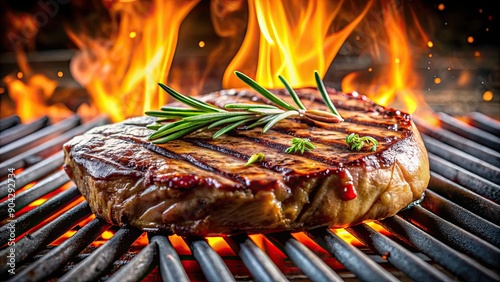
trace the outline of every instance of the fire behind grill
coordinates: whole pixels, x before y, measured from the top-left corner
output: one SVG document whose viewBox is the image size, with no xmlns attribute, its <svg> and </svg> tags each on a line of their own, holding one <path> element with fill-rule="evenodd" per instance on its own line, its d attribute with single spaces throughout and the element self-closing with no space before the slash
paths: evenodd
<svg viewBox="0 0 500 282">
<path fill-rule="evenodd" d="M 425 198 L 421 204 L 400 212 L 397 216 L 377 222 L 388 232 L 378 232 L 366 223 L 345 229 L 365 246 L 352 246 L 330 229 L 320 228 L 299 235 L 286 232 L 262 235 L 266 238 L 257 244 L 255 236 L 242 234 L 224 239 L 234 253 L 217 253 L 205 238 L 190 237 L 182 239 L 190 249 L 189 254 L 177 253 L 172 240 L 178 237 L 167 234 L 144 233 L 133 228 L 113 227 L 98 218 L 90 219 L 91 211 L 61 167 L 63 161 L 62 144 L 73 136 L 109 122 L 104 116 L 82 124 L 77 115 L 52 125 L 46 117 L 28 124 L 21 124 L 17 117 L 1 119 L 0 160 L 0 199 L 0 219 L 2 223 L 0 230 L 0 276 L 15 281 L 58 279 L 65 281 L 107 280 L 112 281 L 162 280 L 175 281 L 201 280 L 216 281 L 247 280 L 268 281 L 302 280 L 323 281 L 361 280 L 368 281 L 396 281 L 400 280 L 431 281 L 499 281 L 500 251 L 500 152 L 500 123 L 479 113 L 474 113 L 469 116 L 470 126 L 446 114 L 439 114 L 441 126 L 435 127 L 416 119 L 429 153 L 431 168 L 431 180 Z M 8 176 L 10 168 L 15 168 L 15 187 L 18 191 L 14 201 L 9 201 L 9 186 L 14 178 Z M 106 230 L 112 230 L 115 234 L 102 245 L 98 244 Z M 15 202 L 15 220 L 9 219 L 9 202 Z M 66 240 L 59 238 L 69 231 L 75 234 Z M 13 236 L 17 241 L 13 247 L 8 244 Z M 48 199 L 40 205 L 34 204 L 42 199 Z M 136 243 L 140 240 L 148 243 L 142 245 Z M 15 265 L 15 276 L 10 273 Z"/>
</svg>

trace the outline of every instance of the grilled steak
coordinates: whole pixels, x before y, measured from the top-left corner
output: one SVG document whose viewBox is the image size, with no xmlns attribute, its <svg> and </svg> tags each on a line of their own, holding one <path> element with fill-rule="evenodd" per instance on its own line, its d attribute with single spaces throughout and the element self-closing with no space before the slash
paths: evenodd
<svg viewBox="0 0 500 282">
<path fill-rule="evenodd" d="M 429 168 L 426 150 L 409 114 L 377 105 L 361 95 L 340 93 L 328 88 L 332 99 L 345 121 L 341 123 L 319 125 L 297 120 L 283 120 L 263 135 L 259 127 L 251 130 L 235 130 L 216 139 L 211 138 L 212 130 L 195 132 L 183 138 L 156 146 L 146 139 L 153 132 L 143 126 L 155 120 L 148 117 L 133 118 L 120 123 L 95 128 L 64 145 L 66 170 L 90 205 L 94 213 L 110 222 L 120 225 L 128 224 L 147 230 L 169 230 L 182 235 L 210 235 L 240 232 L 265 232 L 281 230 L 298 230 L 320 226 L 345 227 L 369 220 L 381 219 L 395 214 L 410 203 L 421 197 L 429 179 Z M 228 103 L 267 102 L 250 90 L 225 90 L 204 96 L 203 100 L 220 107 Z M 380 142 L 375 153 L 367 147 L 360 151 L 352 151 L 345 145 L 345 137 L 351 133 L 372 136 Z M 297 91 L 307 108 L 327 110 L 318 91 L 309 87 Z M 293 137 L 309 138 L 316 148 L 311 152 L 291 154 L 284 153 Z M 244 166 L 251 155 L 259 152 L 265 154 L 264 161 L 248 166 Z M 284 91 L 278 90 L 274 94 L 290 103 L 294 103 Z"/>
</svg>

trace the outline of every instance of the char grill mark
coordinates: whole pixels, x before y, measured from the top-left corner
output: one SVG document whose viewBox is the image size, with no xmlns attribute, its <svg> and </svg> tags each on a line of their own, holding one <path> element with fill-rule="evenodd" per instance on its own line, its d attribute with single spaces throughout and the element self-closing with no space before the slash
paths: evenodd
<svg viewBox="0 0 500 282">
<path fill-rule="evenodd" d="M 186 141 L 191 142 L 201 147 L 208 148 L 215 151 L 241 158 L 243 157 L 246 161 L 252 155 L 259 152 L 265 154 L 266 158 L 261 162 L 262 166 L 271 170 L 282 173 L 285 176 L 292 172 L 300 175 L 309 174 L 313 171 L 313 174 L 323 174 L 327 171 L 332 170 L 332 167 L 322 163 L 318 163 L 303 155 L 284 154 L 284 150 L 285 146 L 279 143 L 272 144 L 269 142 L 265 143 L 254 140 L 248 136 L 236 133 L 232 133 L 220 139 L 214 140 L 210 138 L 210 133 L 198 133 L 196 138 L 187 138 Z M 245 167 L 245 171 L 249 168 L 255 166 Z M 238 143 L 238 146 L 233 145 Z"/>
<path fill-rule="evenodd" d="M 372 152 L 357 152 L 355 157 L 345 144 L 345 135 L 350 132 L 357 132 L 360 136 L 369 135 L 380 141 L 379 149 L 383 149 L 389 146 L 403 135 L 401 131 L 396 131 L 381 124 L 383 120 L 375 120 L 366 112 L 355 113 L 363 122 L 352 119 L 352 122 L 346 121 L 341 124 L 335 124 L 325 132 L 324 128 L 312 127 L 298 121 L 288 120 L 286 124 L 279 124 L 266 134 L 260 134 L 260 128 L 249 130 L 244 130 L 230 133 L 230 135 L 246 139 L 254 143 L 249 146 L 263 145 L 285 155 L 284 151 L 290 146 L 289 142 L 293 136 L 304 138 L 308 138 L 314 142 L 317 150 L 302 155 L 314 161 L 318 161 L 330 166 L 338 167 L 345 163 L 355 161 Z M 131 136 L 149 149 L 170 158 L 185 161 L 199 168 L 234 180 L 240 183 L 246 183 L 245 177 L 240 174 L 229 173 L 224 169 L 218 169 L 204 161 L 200 160 L 188 152 L 181 153 L 177 150 L 168 150 L 173 144 L 162 146 L 147 145 L 142 141 L 137 140 L 144 136 Z M 211 145 L 210 136 L 203 139 L 189 140 L 194 153 L 200 147 L 224 154 L 227 154 L 239 159 L 247 160 L 252 155 L 236 153 L 238 149 L 234 150 L 229 147 L 219 146 L 218 141 Z M 261 166 L 280 172 L 286 172 L 283 165 L 274 165 L 264 161 Z M 217 99 L 215 104 L 220 107 L 229 102 L 235 102 L 233 97 L 223 97 L 228 99 Z M 239 96 L 237 102 L 248 102 L 255 101 L 255 96 L 248 95 L 243 97 Z M 314 99 L 305 101 L 315 104 L 310 107 L 326 107 Z M 123 136 L 121 138 L 130 139 L 129 137 Z M 291 154 L 289 158 L 295 158 Z M 372 113 L 379 116 L 377 112 Z"/>
<path fill-rule="evenodd" d="M 155 145 L 148 141 L 143 140 L 150 134 L 131 137 L 115 130 L 113 134 L 106 134 L 106 136 L 112 139 L 118 139 L 130 143 L 136 144 L 158 155 L 189 164 L 203 170 L 231 180 L 241 184 L 234 188 L 240 188 L 247 186 L 251 189 L 258 188 L 262 189 L 263 187 L 270 188 L 278 184 L 268 180 L 281 177 L 281 174 L 277 175 L 269 168 L 258 166 L 245 167 L 244 174 L 240 173 L 250 155 L 239 155 L 225 153 L 215 147 L 203 146 L 202 143 L 206 143 L 212 140 L 209 136 L 201 142 L 189 142 L 189 139 L 185 140 L 175 140 L 163 145 Z"/>
<path fill-rule="evenodd" d="M 371 136 L 380 141 L 384 140 L 387 138 L 391 139 L 407 137 L 409 133 L 408 122 L 408 116 L 395 110 L 386 109 L 362 98 L 341 93 L 337 93 L 332 99 L 338 108 L 345 122 L 326 125 L 325 129 L 335 132 L 344 133 L 356 132 L 363 136 L 363 133 Z M 225 94 L 225 91 L 220 91 L 221 96 L 213 95 L 207 98 L 206 101 L 222 108 L 229 103 L 254 103 L 258 102 L 263 103 L 269 103 L 269 101 L 263 99 L 254 93 L 246 91 L 242 91 L 237 95 Z M 315 95 L 306 92 L 313 89 L 301 89 L 296 92 L 302 97 L 304 105 L 308 108 L 324 110 L 329 111 L 323 101 Z M 272 129 L 285 133 L 292 132 L 296 132 L 297 129 L 308 128 L 307 122 L 289 119 L 288 126 L 283 127 L 278 124 Z M 290 104 L 294 104 L 293 99 L 282 91 L 274 91 L 275 94 Z M 363 108 L 358 106 L 355 110 L 352 106 L 346 107 L 344 105 L 359 105 L 359 103 L 365 104 Z M 321 138 L 316 141 L 321 142 Z"/>
<path fill-rule="evenodd" d="M 205 148 L 193 143 L 177 140 L 159 146 L 174 153 L 175 153 L 184 158 L 184 160 L 200 168 L 237 181 L 251 189 L 260 187 L 261 188 L 276 184 L 269 179 L 277 179 L 280 175 L 263 167 L 256 166 L 246 167 L 243 171 L 242 169 L 246 162 L 244 158 L 238 158 L 230 155 L 224 154 L 212 148 Z"/>
</svg>

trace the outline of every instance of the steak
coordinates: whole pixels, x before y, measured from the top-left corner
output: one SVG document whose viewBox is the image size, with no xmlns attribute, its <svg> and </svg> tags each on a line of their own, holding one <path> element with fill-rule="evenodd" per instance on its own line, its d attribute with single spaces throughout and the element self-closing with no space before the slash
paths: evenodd
<svg viewBox="0 0 500 282">
<path fill-rule="evenodd" d="M 118 123 L 95 128 L 65 144 L 65 169 L 97 216 L 117 225 L 127 224 L 146 230 L 163 230 L 182 235 L 198 235 L 205 236 L 243 232 L 269 232 L 283 230 L 301 230 L 321 226 L 344 227 L 392 216 L 412 202 L 421 198 L 429 180 L 429 165 L 426 151 L 420 136 L 409 114 L 381 106 L 356 93 L 347 94 L 328 89 L 329 95 L 345 121 L 341 123 L 319 124 L 290 119 L 280 122 L 263 135 L 261 128 L 234 130 L 216 139 L 210 138 L 215 130 L 201 130 L 174 141 L 159 145 L 152 144 L 147 138 L 153 131 L 144 127 L 155 120 L 150 117 L 137 117 Z M 262 97 L 250 90 L 223 90 L 206 95 L 200 99 L 222 108 L 226 103 L 266 103 Z M 367 147 L 354 152 L 345 144 L 345 137 L 351 133 L 373 137 L 380 143 L 374 153 Z M 327 110 L 318 91 L 312 87 L 296 90 L 307 109 Z M 310 152 L 289 154 L 285 153 L 293 137 L 308 138 L 316 148 Z M 261 161 L 245 167 L 247 160 L 255 153 L 263 153 L 266 157 Z M 273 94 L 290 103 L 294 103 L 284 90 L 274 90 Z"/>
</svg>

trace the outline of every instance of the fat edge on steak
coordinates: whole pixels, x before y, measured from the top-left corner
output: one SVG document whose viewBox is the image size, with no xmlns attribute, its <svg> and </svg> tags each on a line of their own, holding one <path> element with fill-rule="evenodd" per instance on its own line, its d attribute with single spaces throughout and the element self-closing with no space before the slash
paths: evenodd
<svg viewBox="0 0 500 282">
<path fill-rule="evenodd" d="M 420 199 L 429 181 L 429 167 L 427 153 L 410 115 L 377 105 L 361 95 L 345 94 L 328 88 L 330 96 L 345 121 L 341 123 L 319 125 L 297 120 L 288 120 L 280 122 L 265 134 L 261 134 L 261 128 L 233 131 L 216 139 L 211 138 L 212 131 L 200 131 L 162 145 L 155 145 L 146 139 L 153 132 L 143 126 L 155 120 L 148 117 L 133 118 L 120 123 L 97 127 L 65 144 L 65 170 L 78 187 L 95 214 L 118 226 L 128 224 L 146 230 L 166 230 L 182 235 L 212 235 L 242 232 L 268 232 L 280 230 L 300 230 L 319 226 L 344 227 L 371 220 L 382 219 L 393 215 L 413 201 Z M 220 107 L 228 103 L 265 103 L 260 96 L 249 90 L 224 90 L 204 96 L 204 100 Z M 344 138 L 352 132 L 373 137 L 380 142 L 375 153 L 366 148 L 359 152 L 348 149 Z M 317 149 L 303 155 L 283 153 L 293 137 L 309 138 Z M 304 88 L 297 91 L 306 107 L 327 110 L 315 88 Z M 356 198 L 347 201 L 342 199 L 343 183 L 351 180 L 357 192 Z M 265 154 L 265 159 L 248 167 L 244 166 L 250 156 L 259 152 Z M 274 93 L 289 102 L 294 103 L 283 91 L 278 90 Z"/>
</svg>

